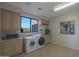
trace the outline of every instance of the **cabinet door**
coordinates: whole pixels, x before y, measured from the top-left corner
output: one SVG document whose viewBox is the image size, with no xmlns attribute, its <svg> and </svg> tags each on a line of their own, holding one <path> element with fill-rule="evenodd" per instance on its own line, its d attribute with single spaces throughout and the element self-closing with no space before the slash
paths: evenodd
<svg viewBox="0 0 79 59">
<path fill-rule="evenodd" d="M 0 41 L 0 57 L 1 55 L 1 47 L 2 49 L 1 42 L 1 38 Z"/>
<path fill-rule="evenodd" d="M 16 48 L 15 43 L 15 39 L 13 40 L 2 40 L 2 56 L 10 56 L 15 55 L 16 51 L 16 50 L 15 46 Z"/>
<path fill-rule="evenodd" d="M 18 29 L 19 29 L 19 20 L 20 16 L 19 13 L 13 12 L 5 9 L 1 9 L 2 22 L 2 29 L 5 31 L 9 31 L 13 32 Z"/>
<path fill-rule="evenodd" d="M 23 40 L 21 38 L 20 40 L 16 40 L 16 54 L 22 53 L 23 51 Z"/>
<path fill-rule="evenodd" d="M 47 20 L 42 19 L 41 22 L 42 25 L 49 25 L 49 21 Z"/>
<path fill-rule="evenodd" d="M 20 29 L 20 20 L 19 22 L 20 18 L 20 14 L 16 13 L 13 13 L 13 25 L 12 25 L 14 30 L 16 30 Z"/>
<path fill-rule="evenodd" d="M 1 8 L 0 10 L 0 57 L 1 55 Z"/>
<path fill-rule="evenodd" d="M 46 25 L 49 25 L 49 21 L 47 19 L 46 21 Z"/>
<path fill-rule="evenodd" d="M 24 42 L 20 39 L 13 39 L 11 40 L 2 40 L 2 56 L 12 56 L 23 52 L 23 48 L 22 50 L 23 47 L 22 45 L 24 45 L 22 43 Z"/>
<path fill-rule="evenodd" d="M 3 45 L 2 43 L 2 56 L 11 56 L 16 54 L 15 44 L 11 44 L 11 45 L 5 45 L 5 44 Z M 4 45 L 5 45 L 5 46 Z"/>
<path fill-rule="evenodd" d="M 45 23 L 43 19 L 41 19 L 41 24 L 44 25 L 45 25 Z"/>
<path fill-rule="evenodd" d="M 51 44 L 51 35 L 49 34 L 50 35 L 45 35 L 45 45 L 49 44 L 50 42 Z"/>
<path fill-rule="evenodd" d="M 1 35 L 1 8 L 0 10 L 0 37 Z"/>
<path fill-rule="evenodd" d="M 12 21 L 11 23 L 12 17 L 12 13 L 11 12 L 4 9 L 1 9 L 1 14 L 2 18 L 1 16 L 2 20 L 2 29 L 8 30 L 12 29 L 11 28 Z"/>
</svg>

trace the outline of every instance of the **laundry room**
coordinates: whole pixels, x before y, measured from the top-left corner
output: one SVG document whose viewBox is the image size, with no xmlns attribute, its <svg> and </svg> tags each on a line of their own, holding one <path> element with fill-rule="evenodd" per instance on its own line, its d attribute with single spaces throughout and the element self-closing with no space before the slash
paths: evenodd
<svg viewBox="0 0 79 59">
<path fill-rule="evenodd" d="M 78 28 L 79 28 L 78 24 L 79 26 L 79 3 L 77 2 L 0 2 L 0 56 L 17 57 L 79 57 L 79 33 L 77 32 L 79 32 Z"/>
</svg>

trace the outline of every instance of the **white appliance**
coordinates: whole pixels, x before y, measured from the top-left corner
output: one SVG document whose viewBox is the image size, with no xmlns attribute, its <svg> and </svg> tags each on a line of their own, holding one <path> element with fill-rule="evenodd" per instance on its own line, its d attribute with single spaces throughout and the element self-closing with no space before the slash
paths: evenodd
<svg viewBox="0 0 79 59">
<path fill-rule="evenodd" d="M 45 47 L 45 38 L 43 36 L 39 36 L 38 38 L 38 42 L 37 46 L 38 44 L 38 49 L 41 48 Z"/>
<path fill-rule="evenodd" d="M 29 37 L 24 37 L 24 51 L 27 53 L 29 53 L 38 49 L 37 44 L 37 40 L 35 36 L 31 36 Z"/>
<path fill-rule="evenodd" d="M 45 47 L 45 39 L 43 35 L 44 34 L 38 34 L 36 35 L 37 41 L 37 45 L 38 49 Z"/>
<path fill-rule="evenodd" d="M 29 53 L 38 49 L 45 47 L 45 40 L 46 39 L 42 38 L 42 34 L 34 34 L 33 36 L 25 37 L 24 38 L 24 51 L 27 53 Z"/>
</svg>

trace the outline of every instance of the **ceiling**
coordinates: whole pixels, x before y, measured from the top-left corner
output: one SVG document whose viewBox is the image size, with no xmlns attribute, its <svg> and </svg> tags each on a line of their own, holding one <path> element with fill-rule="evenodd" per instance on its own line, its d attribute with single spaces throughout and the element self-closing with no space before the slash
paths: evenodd
<svg viewBox="0 0 79 59">
<path fill-rule="evenodd" d="M 79 3 L 78 3 L 74 5 L 63 9 L 58 11 L 55 11 L 53 10 L 55 6 L 65 3 L 69 3 L 67 2 L 5 2 L 8 4 L 21 8 L 23 11 L 31 14 L 34 15 L 41 17 L 52 17 L 60 15 L 71 11 L 79 10 Z"/>
</svg>

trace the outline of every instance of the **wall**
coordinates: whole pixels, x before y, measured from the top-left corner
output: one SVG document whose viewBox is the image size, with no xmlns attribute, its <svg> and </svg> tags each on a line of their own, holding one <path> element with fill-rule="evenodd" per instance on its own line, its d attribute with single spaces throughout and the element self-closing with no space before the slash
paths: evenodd
<svg viewBox="0 0 79 59">
<path fill-rule="evenodd" d="M 50 20 L 50 25 L 52 36 L 52 44 L 56 44 L 66 47 L 74 49 L 79 50 L 79 11 L 77 11 L 70 13 L 61 15 L 53 18 Z M 75 22 L 75 34 L 61 34 L 60 31 L 60 22 L 71 21 L 74 20 Z"/>
</svg>

